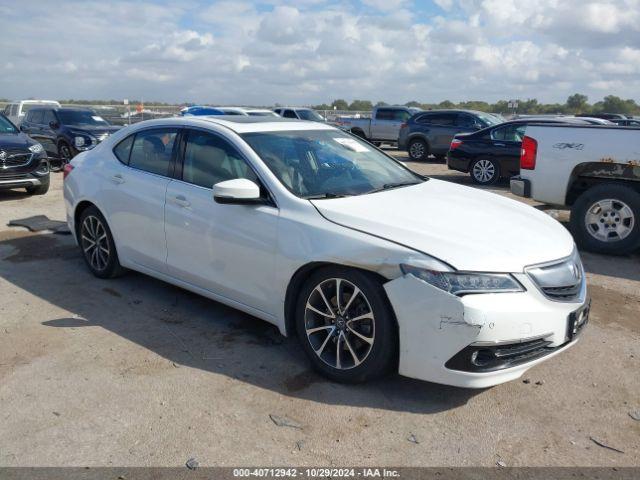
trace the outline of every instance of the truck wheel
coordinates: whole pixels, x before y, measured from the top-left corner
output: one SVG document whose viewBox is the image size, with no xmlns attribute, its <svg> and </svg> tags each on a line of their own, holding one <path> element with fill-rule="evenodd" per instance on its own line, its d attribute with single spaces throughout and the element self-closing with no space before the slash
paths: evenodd
<svg viewBox="0 0 640 480">
<path fill-rule="evenodd" d="M 363 382 L 389 373 L 397 364 L 398 352 L 398 342 L 396 322 L 380 281 L 371 274 L 345 267 L 331 266 L 317 271 L 308 278 L 299 293 L 296 311 L 296 329 L 302 346 L 314 367 L 322 374 L 334 381 L 349 383 Z"/>
<path fill-rule="evenodd" d="M 409 142 L 408 149 L 409 157 L 413 160 L 417 161 L 421 161 L 426 160 L 429 154 L 429 149 L 427 144 L 424 140 L 420 139 L 414 139 Z"/>
<path fill-rule="evenodd" d="M 497 182 L 500 177 L 500 167 L 498 163 L 492 160 L 484 159 L 479 159 L 473 163 L 470 169 L 470 174 L 474 183 L 481 185 L 491 185 Z"/>
<path fill-rule="evenodd" d="M 632 188 L 619 184 L 609 183 L 598 185 L 589 189 L 580 196 L 572 207 L 570 224 L 572 232 L 578 245 L 583 249 L 599 253 L 616 254 L 628 254 L 640 247 L 640 193 Z"/>
</svg>

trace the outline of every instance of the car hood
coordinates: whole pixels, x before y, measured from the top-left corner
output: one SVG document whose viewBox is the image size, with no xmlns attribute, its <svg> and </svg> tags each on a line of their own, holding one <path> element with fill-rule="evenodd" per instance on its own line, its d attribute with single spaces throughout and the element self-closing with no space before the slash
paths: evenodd
<svg viewBox="0 0 640 480">
<path fill-rule="evenodd" d="M 0 134 L 0 150 L 19 149 L 26 149 L 30 146 L 35 144 L 36 142 L 29 137 L 25 133 L 19 132 L 21 133 L 4 133 Z"/>
<path fill-rule="evenodd" d="M 383 238 L 437 258 L 460 270 L 492 272 L 522 272 L 524 267 L 569 256 L 573 251 L 574 243 L 570 234 L 562 225 L 548 215 L 522 203 L 499 195 L 434 179 L 430 179 L 422 184 L 364 195 L 335 199 L 312 200 L 313 204 L 326 219 L 337 224 Z"/>
</svg>

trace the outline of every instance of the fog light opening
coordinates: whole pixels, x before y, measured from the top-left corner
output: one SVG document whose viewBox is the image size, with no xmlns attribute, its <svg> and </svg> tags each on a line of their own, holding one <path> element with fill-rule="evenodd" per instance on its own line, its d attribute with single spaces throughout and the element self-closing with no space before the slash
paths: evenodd
<svg viewBox="0 0 640 480">
<path fill-rule="evenodd" d="M 494 353 L 491 350 L 484 349 L 480 350 L 477 350 L 472 353 L 471 358 L 471 362 L 478 367 L 482 367 L 487 365 L 494 361 L 495 357 Z"/>
</svg>

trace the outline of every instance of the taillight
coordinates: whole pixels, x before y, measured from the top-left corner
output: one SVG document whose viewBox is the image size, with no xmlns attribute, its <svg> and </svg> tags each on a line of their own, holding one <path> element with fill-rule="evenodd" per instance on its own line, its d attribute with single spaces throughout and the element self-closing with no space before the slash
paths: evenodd
<svg viewBox="0 0 640 480">
<path fill-rule="evenodd" d="M 405 122 L 403 122 L 400 126 L 401 129 L 407 127 L 408 124 Z"/>
<path fill-rule="evenodd" d="M 531 170 L 535 169 L 536 164 L 537 150 L 537 141 L 529 136 L 524 136 L 521 147 L 520 162 L 520 168 L 522 169 Z"/>
<path fill-rule="evenodd" d="M 450 150 L 454 150 L 463 144 L 463 143 L 461 140 L 457 139 L 453 139 L 451 142 L 450 146 Z"/>
<path fill-rule="evenodd" d="M 74 168 L 74 166 L 69 163 L 68 163 L 64 165 L 63 170 L 63 180 L 67 178 L 67 177 L 71 172 Z"/>
</svg>

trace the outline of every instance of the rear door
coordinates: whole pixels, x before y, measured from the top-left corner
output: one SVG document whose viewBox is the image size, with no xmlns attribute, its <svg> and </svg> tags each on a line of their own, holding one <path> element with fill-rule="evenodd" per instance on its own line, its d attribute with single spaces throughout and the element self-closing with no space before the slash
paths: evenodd
<svg viewBox="0 0 640 480">
<path fill-rule="evenodd" d="M 517 123 L 496 127 L 491 131 L 492 149 L 494 153 L 494 157 L 499 161 L 502 175 L 506 177 L 519 173 L 519 163 L 522 138 L 527 124 Z"/>
<path fill-rule="evenodd" d="M 431 152 L 437 155 L 444 155 L 449 149 L 452 138 L 458 130 L 457 121 L 457 113 L 452 113 L 445 112 L 441 113 L 435 113 L 429 116 L 429 120 L 431 124 L 429 137 L 430 141 Z"/>
<path fill-rule="evenodd" d="M 174 160 L 180 129 L 173 127 L 155 127 L 139 131 L 125 138 L 112 151 L 119 161 L 104 162 L 99 173 L 103 175 L 101 207 L 105 210 L 121 259 L 152 271 L 166 273 L 166 258 L 167 254 L 164 227 L 165 199 L 167 187 L 174 170 Z"/>
<path fill-rule="evenodd" d="M 274 316 L 277 302 L 270 293 L 274 274 L 279 211 L 275 204 L 263 205 L 237 205 L 217 203 L 213 198 L 212 185 L 224 181 L 239 178 L 246 178 L 260 184 L 258 177 L 249 164 L 229 140 L 214 132 L 189 128 L 184 138 L 184 145 L 181 149 L 182 167 L 175 180 L 169 184 L 166 195 L 166 208 L 165 225 L 168 251 L 167 262 L 169 274 L 183 281 Z"/>
</svg>

